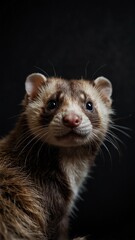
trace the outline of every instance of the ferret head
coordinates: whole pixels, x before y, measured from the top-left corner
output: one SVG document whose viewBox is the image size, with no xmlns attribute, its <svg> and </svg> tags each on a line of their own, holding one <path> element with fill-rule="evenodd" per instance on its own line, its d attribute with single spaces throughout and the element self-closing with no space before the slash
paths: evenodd
<svg viewBox="0 0 135 240">
<path fill-rule="evenodd" d="M 82 79 L 78 80 L 67 80 L 59 78 L 47 78 L 43 75 L 38 73 L 33 73 L 27 77 L 25 84 L 26 94 L 25 112 L 29 128 L 34 137 L 48 144 L 64 147 L 71 147 L 91 144 L 94 141 L 98 143 L 103 140 L 108 130 L 110 119 L 110 114 L 112 113 L 111 106 L 111 102 L 112 86 L 110 81 L 103 77 L 100 77 L 92 81 Z"/>
</svg>

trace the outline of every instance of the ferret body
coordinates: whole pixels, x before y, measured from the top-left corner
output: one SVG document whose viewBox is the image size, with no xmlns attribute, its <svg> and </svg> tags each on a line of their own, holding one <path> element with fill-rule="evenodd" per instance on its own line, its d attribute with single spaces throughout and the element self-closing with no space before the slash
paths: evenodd
<svg viewBox="0 0 135 240">
<path fill-rule="evenodd" d="M 5 240 L 16 240 L 20 239 L 32 240 L 36 239 L 45 240 L 68 240 L 68 219 L 74 206 L 74 202 L 83 186 L 83 184 L 89 173 L 89 171 L 99 150 L 101 145 L 105 138 L 111 123 L 110 115 L 112 114 L 111 103 L 112 86 L 109 80 L 103 77 L 100 77 L 93 81 L 83 80 L 67 80 L 59 78 L 46 78 L 43 74 L 35 73 L 28 76 L 25 83 L 26 94 L 22 104 L 22 112 L 18 121 L 14 129 L 4 138 L 0 142 L 0 239 Z"/>
</svg>

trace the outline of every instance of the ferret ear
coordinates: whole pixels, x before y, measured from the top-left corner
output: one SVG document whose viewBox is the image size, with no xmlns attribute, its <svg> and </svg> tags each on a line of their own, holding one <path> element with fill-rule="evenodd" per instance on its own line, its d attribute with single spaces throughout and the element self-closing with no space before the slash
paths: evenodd
<svg viewBox="0 0 135 240">
<path fill-rule="evenodd" d="M 47 80 L 45 76 L 39 73 L 34 73 L 30 74 L 26 79 L 25 84 L 25 89 L 27 94 L 30 99 L 34 99 L 32 98 L 36 97 L 37 94 L 39 89 Z"/>
<path fill-rule="evenodd" d="M 111 83 L 107 78 L 103 77 L 99 77 L 94 80 L 94 84 L 95 86 L 104 98 L 105 99 L 109 101 L 111 101 L 111 98 L 110 100 L 112 93 L 112 85 Z"/>
</svg>

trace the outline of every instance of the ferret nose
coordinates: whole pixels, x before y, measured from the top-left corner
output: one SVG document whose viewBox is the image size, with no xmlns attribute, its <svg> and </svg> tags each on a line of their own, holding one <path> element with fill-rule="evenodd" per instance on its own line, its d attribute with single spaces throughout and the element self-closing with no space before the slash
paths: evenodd
<svg viewBox="0 0 135 240">
<path fill-rule="evenodd" d="M 80 124 L 82 120 L 81 116 L 79 116 L 76 114 L 72 112 L 71 112 L 67 114 L 63 117 L 63 124 L 68 127 L 74 128 L 80 125 Z"/>
</svg>

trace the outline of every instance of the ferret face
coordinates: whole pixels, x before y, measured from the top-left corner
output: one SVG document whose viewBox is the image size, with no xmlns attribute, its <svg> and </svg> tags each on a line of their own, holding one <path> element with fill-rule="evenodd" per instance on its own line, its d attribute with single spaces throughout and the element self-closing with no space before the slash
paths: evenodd
<svg viewBox="0 0 135 240">
<path fill-rule="evenodd" d="M 111 83 L 106 79 L 102 77 L 98 78 L 94 81 L 83 80 L 66 80 L 58 78 L 52 78 L 46 79 L 43 75 L 36 73 L 38 74 L 32 74 L 27 77 L 25 87 L 26 85 L 27 100 L 25 113 L 27 117 L 28 123 L 30 129 L 32 134 L 38 139 L 49 144 L 58 146 L 67 147 L 71 147 L 90 144 L 93 141 L 102 141 L 108 129 L 110 119 L 111 107 L 111 100 L 110 98 L 112 90 Z"/>
</svg>

